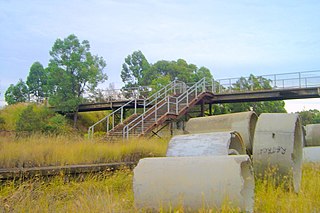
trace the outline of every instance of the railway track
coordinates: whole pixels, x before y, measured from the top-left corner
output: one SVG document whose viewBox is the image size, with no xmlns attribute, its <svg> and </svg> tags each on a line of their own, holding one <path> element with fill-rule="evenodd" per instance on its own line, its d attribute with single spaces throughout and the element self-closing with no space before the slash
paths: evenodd
<svg viewBox="0 0 320 213">
<path fill-rule="evenodd" d="M 101 172 L 104 171 L 110 171 L 110 172 L 121 169 L 121 168 L 126 167 L 132 169 L 137 165 L 137 162 L 118 162 L 116 163 L 109 163 L 91 164 L 77 165 L 55 166 L 38 167 L 26 168 L 18 168 L 0 169 L 0 180 L 21 179 L 25 179 L 42 176 L 52 176 L 64 174 L 65 175 L 75 175 Z"/>
</svg>

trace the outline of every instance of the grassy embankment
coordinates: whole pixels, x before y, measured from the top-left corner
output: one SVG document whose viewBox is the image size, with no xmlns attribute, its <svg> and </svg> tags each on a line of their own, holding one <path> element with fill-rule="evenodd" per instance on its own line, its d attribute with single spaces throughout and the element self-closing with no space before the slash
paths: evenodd
<svg viewBox="0 0 320 213">
<path fill-rule="evenodd" d="M 149 139 L 135 139 L 128 141 L 120 141 L 111 143 L 107 143 L 101 139 L 88 140 L 78 136 L 61 136 L 53 137 L 42 135 L 36 135 L 29 137 L 17 139 L 13 137 L 0 137 L 0 168 L 27 167 L 33 167 L 42 166 L 82 164 L 115 162 L 132 161 L 136 161 L 143 157 L 164 156 L 167 148 L 167 140 L 160 140 L 153 139 L 151 143 Z"/>
<path fill-rule="evenodd" d="M 83 179 L 75 179 L 66 181 L 63 175 L 47 180 L 40 178 L 20 183 L 16 181 L 7 182 L 0 186 L 0 212 L 100 212 L 138 212 L 134 205 L 133 199 L 132 182 L 133 175 L 131 171 L 125 169 L 111 174 L 104 173 L 96 175 L 88 176 Z M 280 186 L 277 187 L 267 181 L 260 181 L 256 183 L 255 196 L 255 212 L 320 212 L 320 165 L 305 165 L 303 169 L 303 174 L 301 188 L 299 195 Z M 236 209 L 230 209 L 227 203 L 219 212 L 240 212 Z M 198 212 L 217 212 L 205 206 Z M 187 212 L 181 207 L 177 207 L 173 212 Z"/>
</svg>

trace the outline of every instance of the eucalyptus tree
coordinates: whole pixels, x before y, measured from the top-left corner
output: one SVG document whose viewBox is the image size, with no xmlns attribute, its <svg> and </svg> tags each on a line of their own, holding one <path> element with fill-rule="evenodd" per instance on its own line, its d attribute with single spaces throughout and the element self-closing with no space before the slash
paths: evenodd
<svg viewBox="0 0 320 213">
<path fill-rule="evenodd" d="M 77 118 L 78 116 L 79 106 L 82 102 L 84 93 L 93 91 L 97 87 L 98 83 L 105 81 L 107 79 L 107 75 L 103 73 L 103 69 L 105 68 L 106 64 L 105 60 L 101 57 L 94 55 L 90 52 L 90 45 L 88 40 L 83 40 L 81 43 L 75 35 L 71 34 L 66 39 L 57 39 L 54 44 L 50 52 L 51 58 L 48 67 L 48 83 L 50 90 L 49 103 L 63 112 L 72 112 L 74 116 L 74 127 L 76 127 Z"/>
<path fill-rule="evenodd" d="M 20 78 L 16 85 L 12 84 L 9 86 L 5 93 L 5 100 L 9 105 L 14 104 L 20 102 L 25 102 L 29 100 L 29 95 L 28 88 L 24 81 L 21 79 Z"/>
<path fill-rule="evenodd" d="M 42 101 L 46 96 L 47 98 L 47 84 L 48 76 L 46 71 L 43 66 L 40 62 L 34 62 L 31 67 L 27 79 L 26 83 L 28 86 L 30 95 L 34 96 L 38 102 Z"/>
</svg>

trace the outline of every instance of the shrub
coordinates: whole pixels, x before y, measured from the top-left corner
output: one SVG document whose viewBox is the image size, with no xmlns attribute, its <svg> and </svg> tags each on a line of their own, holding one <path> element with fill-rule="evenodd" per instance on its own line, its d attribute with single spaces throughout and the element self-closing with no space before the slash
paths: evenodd
<svg viewBox="0 0 320 213">
<path fill-rule="evenodd" d="M 71 131 L 70 127 L 68 125 L 67 121 L 65 117 L 59 114 L 57 114 L 52 117 L 48 119 L 47 124 L 44 126 L 43 131 L 44 132 L 46 132 L 56 134 L 63 134 L 67 133 Z"/>
<path fill-rule="evenodd" d="M 23 110 L 17 121 L 16 126 L 16 131 L 21 132 L 29 132 L 27 133 L 35 132 L 39 132 L 41 128 L 41 124 L 39 115 L 38 115 L 34 112 L 33 107 L 34 106 L 30 105 L 25 109 Z"/>
<path fill-rule="evenodd" d="M 14 131 L 16 128 L 16 123 L 20 116 L 22 112 L 28 105 L 29 104 L 23 103 L 19 103 L 17 104 L 9 105 L 0 110 L 0 115 L 3 119 L 4 118 L 5 123 L 3 124 L 4 128 L 4 130 L 10 131 Z"/>
<path fill-rule="evenodd" d="M 19 134 L 19 136 L 24 135 L 20 133 L 26 133 L 28 136 L 32 133 L 46 133 L 61 134 L 69 132 L 70 128 L 68 125 L 67 120 L 64 116 L 55 113 L 51 110 L 45 107 L 41 107 L 34 105 L 29 105 L 22 111 L 16 123 L 16 130 Z"/>
<path fill-rule="evenodd" d="M 0 130 L 5 130 L 5 119 L 2 117 L 0 117 Z"/>
</svg>

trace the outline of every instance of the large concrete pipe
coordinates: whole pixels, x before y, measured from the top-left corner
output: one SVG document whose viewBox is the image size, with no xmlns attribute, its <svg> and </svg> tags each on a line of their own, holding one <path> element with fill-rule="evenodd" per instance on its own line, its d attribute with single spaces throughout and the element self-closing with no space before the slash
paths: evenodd
<svg viewBox="0 0 320 213">
<path fill-rule="evenodd" d="M 239 133 L 235 132 L 215 132 L 213 133 L 189 134 L 176 136 L 171 139 L 169 143 L 167 152 L 166 156 L 171 157 L 201 156 L 231 155 L 236 154 L 246 154 L 245 146 Z"/>
<path fill-rule="evenodd" d="M 229 203 L 232 207 L 239 208 L 243 211 L 253 212 L 254 199 L 254 180 L 250 158 L 246 155 L 234 155 L 230 156 L 191 157 L 179 157 L 149 158 L 141 159 L 134 171 L 133 187 L 134 193 L 134 200 L 136 207 L 146 209 L 151 209 L 155 210 L 173 208 L 183 205 L 186 211 L 195 211 L 201 208 L 215 208 L 219 209 L 224 203 Z"/>
<path fill-rule="evenodd" d="M 190 119 L 186 124 L 185 131 L 188 133 L 206 133 L 211 132 L 232 131 L 236 131 L 240 133 L 246 147 L 248 151 L 248 153 L 252 153 L 252 144 L 254 136 L 255 128 L 257 120 L 257 116 L 255 112 L 251 111 L 249 112 L 245 112 L 228 114 L 213 116 L 194 118 Z"/>
<path fill-rule="evenodd" d="M 265 113 L 260 115 L 257 123 L 253 147 L 253 162 L 255 174 L 259 176 L 263 176 L 267 174 L 268 168 L 276 167 L 278 169 L 274 175 L 280 182 L 284 176 L 288 176 L 293 186 L 296 193 L 299 191 L 301 179 L 302 152 L 303 144 L 303 134 L 300 119 L 298 114 L 272 113 Z"/>
<path fill-rule="evenodd" d="M 320 163 L 320 146 L 315 146 L 313 147 L 304 147 L 303 150 L 303 162 L 306 163 Z"/>
<path fill-rule="evenodd" d="M 310 125 L 306 125 L 305 129 L 306 131 L 306 146 L 320 146 L 320 124 L 308 124 Z"/>
</svg>

